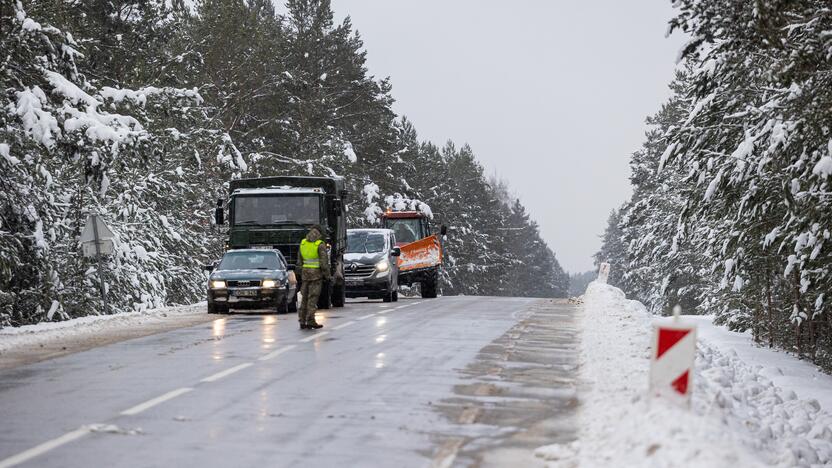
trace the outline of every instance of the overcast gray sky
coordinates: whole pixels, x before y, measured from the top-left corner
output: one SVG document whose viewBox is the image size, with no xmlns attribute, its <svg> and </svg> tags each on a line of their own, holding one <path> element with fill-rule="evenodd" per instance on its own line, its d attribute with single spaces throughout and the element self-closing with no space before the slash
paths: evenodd
<svg viewBox="0 0 832 468">
<path fill-rule="evenodd" d="M 333 0 L 333 7 L 339 20 L 348 14 L 365 41 L 370 72 L 378 77 L 391 76 L 396 112 L 413 120 L 421 138 L 441 144 L 450 138 L 459 144 L 469 143 L 487 171 L 506 179 L 541 227 L 542 234 L 565 269 L 574 272 L 592 269 L 591 255 L 598 249 L 608 214 L 630 195 L 628 156 L 642 144 L 645 117 L 655 112 L 669 94 L 667 89 L 683 39 L 678 34 L 666 40 L 667 21 L 673 13 L 669 0 L 492 1 L 480 0 Z"/>
</svg>

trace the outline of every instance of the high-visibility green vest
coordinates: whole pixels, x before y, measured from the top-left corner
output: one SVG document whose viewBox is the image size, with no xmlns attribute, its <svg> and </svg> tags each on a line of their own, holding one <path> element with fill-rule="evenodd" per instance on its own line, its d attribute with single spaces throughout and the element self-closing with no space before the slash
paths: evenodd
<svg viewBox="0 0 832 468">
<path fill-rule="evenodd" d="M 322 240 L 318 240 L 314 242 L 311 242 L 306 239 L 303 239 L 300 246 L 300 252 L 303 259 L 303 268 L 307 268 L 320 269 L 320 261 L 318 251 L 319 246 L 322 242 Z"/>
</svg>

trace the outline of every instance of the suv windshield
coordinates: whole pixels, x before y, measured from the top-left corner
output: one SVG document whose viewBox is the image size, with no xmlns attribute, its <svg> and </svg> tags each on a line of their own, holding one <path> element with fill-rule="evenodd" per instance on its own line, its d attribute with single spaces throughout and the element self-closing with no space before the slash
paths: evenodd
<svg viewBox="0 0 832 468">
<path fill-rule="evenodd" d="M 271 224 L 292 223 L 304 225 L 317 224 L 321 222 L 320 197 L 315 195 L 239 195 L 234 198 L 234 224 L 267 225 Z"/>
<path fill-rule="evenodd" d="M 282 269 L 281 263 L 278 258 L 277 254 L 273 252 L 228 252 L 223 256 L 222 260 L 217 269 L 222 270 L 264 269 L 275 270 Z"/>
<path fill-rule="evenodd" d="M 346 253 L 373 253 L 382 252 L 385 247 L 385 236 L 379 233 L 361 232 L 349 232 L 347 238 L 347 246 Z"/>
<path fill-rule="evenodd" d="M 397 243 L 411 243 L 422 238 L 421 231 L 421 220 L 419 219 L 408 218 L 402 219 L 388 218 L 386 223 L 388 228 L 393 229 Z"/>
</svg>

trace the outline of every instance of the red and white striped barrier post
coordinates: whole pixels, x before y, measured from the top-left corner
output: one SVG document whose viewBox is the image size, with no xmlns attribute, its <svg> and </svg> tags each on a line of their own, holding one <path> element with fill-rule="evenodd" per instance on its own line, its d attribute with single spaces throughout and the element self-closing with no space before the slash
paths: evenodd
<svg viewBox="0 0 832 468">
<path fill-rule="evenodd" d="M 692 374 L 696 351 L 696 328 L 695 324 L 683 322 L 679 317 L 680 306 L 675 306 L 674 311 L 674 317 L 670 319 L 666 318 L 655 320 L 653 324 L 653 346 L 651 356 L 650 379 L 650 394 L 663 396 L 686 405 L 690 404 L 692 385 Z"/>
</svg>

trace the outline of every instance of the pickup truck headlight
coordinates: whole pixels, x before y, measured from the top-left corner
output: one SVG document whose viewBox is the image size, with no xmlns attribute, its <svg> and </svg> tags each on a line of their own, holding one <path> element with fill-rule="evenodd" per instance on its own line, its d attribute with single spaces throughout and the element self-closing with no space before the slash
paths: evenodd
<svg viewBox="0 0 832 468">
<path fill-rule="evenodd" d="M 211 281 L 211 288 L 216 289 L 225 289 L 226 287 L 226 282 L 221 280 L 213 280 L 215 281 Z"/>
<path fill-rule="evenodd" d="M 262 287 L 265 288 L 272 288 L 276 287 L 276 282 L 275 280 L 267 279 L 262 282 Z"/>
<path fill-rule="evenodd" d="M 376 264 L 375 267 L 378 272 L 384 272 L 388 271 L 390 267 L 390 262 L 386 259 L 384 259 Z"/>
</svg>

